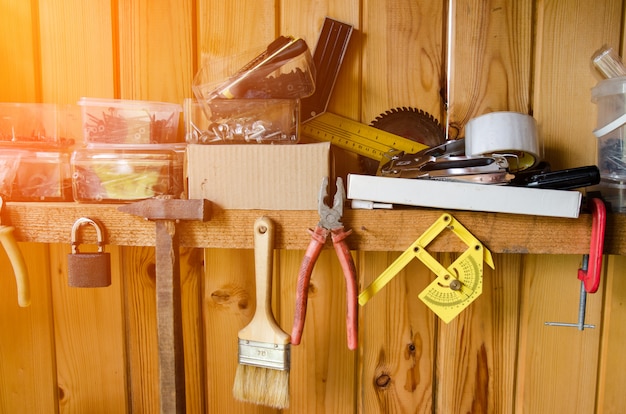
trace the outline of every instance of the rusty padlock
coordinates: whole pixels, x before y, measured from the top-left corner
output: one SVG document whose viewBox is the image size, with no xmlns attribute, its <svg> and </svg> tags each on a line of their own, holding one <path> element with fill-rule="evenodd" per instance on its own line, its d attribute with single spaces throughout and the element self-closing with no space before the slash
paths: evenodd
<svg viewBox="0 0 626 414">
<path fill-rule="evenodd" d="M 110 286 L 111 280 L 110 253 L 104 252 L 104 239 L 102 230 L 98 223 L 91 219 L 83 217 L 78 219 L 73 225 L 71 233 L 71 252 L 68 256 L 67 269 L 69 287 L 84 287 L 88 288 L 105 287 Z M 78 232 L 81 226 L 87 224 L 92 226 L 96 229 L 98 252 L 80 253 L 78 247 L 81 244 L 78 239 Z"/>
</svg>

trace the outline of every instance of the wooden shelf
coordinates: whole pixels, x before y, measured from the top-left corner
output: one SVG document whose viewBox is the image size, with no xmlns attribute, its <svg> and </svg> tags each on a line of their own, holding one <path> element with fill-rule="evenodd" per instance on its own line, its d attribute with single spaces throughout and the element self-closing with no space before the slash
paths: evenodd
<svg viewBox="0 0 626 414">
<path fill-rule="evenodd" d="M 106 244 L 133 246 L 153 246 L 155 242 L 155 226 L 153 222 L 118 211 L 119 205 L 64 203 L 33 203 L 7 202 L 2 210 L 2 224 L 14 226 L 17 241 L 47 243 L 69 243 L 71 227 L 76 219 L 83 216 L 99 220 L 104 225 Z M 582 214 L 576 219 L 557 218 L 493 213 L 481 213 L 462 211 L 448 211 L 494 253 L 565 254 L 584 254 L 589 252 L 592 217 L 588 214 Z M 211 248 L 253 248 L 252 230 L 254 220 L 265 214 L 276 222 L 276 249 L 305 250 L 310 240 L 307 229 L 315 226 L 319 219 L 316 211 L 222 210 L 214 208 L 210 220 L 206 222 L 180 222 L 180 246 Z M 351 228 L 354 233 L 347 239 L 351 249 L 366 251 L 403 251 L 444 212 L 432 209 L 404 209 L 400 210 L 345 210 L 344 221 L 345 228 Z M 608 214 L 604 253 L 626 255 L 626 215 Z M 460 252 L 467 248 L 455 235 L 444 233 L 428 247 L 433 252 Z M 94 243 L 94 232 L 84 231 L 85 243 Z"/>
</svg>

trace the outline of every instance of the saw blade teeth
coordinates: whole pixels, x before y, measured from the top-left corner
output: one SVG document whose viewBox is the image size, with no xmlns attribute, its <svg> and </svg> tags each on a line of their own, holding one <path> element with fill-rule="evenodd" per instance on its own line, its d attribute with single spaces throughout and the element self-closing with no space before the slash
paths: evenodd
<svg viewBox="0 0 626 414">
<path fill-rule="evenodd" d="M 402 114 L 411 114 L 408 116 L 415 116 L 422 117 L 424 121 L 432 122 L 433 126 L 435 126 L 441 129 L 441 125 L 439 121 L 431 114 L 423 109 L 419 109 L 414 107 L 409 107 L 404 106 L 400 107 L 396 107 L 389 109 L 375 117 L 374 121 L 371 122 L 370 125 L 376 127 L 376 125 L 382 123 L 386 122 L 386 118 L 391 117 L 398 116 L 402 116 Z"/>
</svg>

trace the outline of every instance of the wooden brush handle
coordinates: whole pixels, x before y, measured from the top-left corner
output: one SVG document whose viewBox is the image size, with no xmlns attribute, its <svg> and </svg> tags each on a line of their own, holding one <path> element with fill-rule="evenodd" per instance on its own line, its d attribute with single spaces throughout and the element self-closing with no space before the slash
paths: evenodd
<svg viewBox="0 0 626 414">
<path fill-rule="evenodd" d="M 255 221 L 254 228 L 254 240 L 256 299 L 256 310 L 251 322 L 239 332 L 239 338 L 254 341 L 281 344 L 286 344 L 290 342 L 289 335 L 280 328 L 273 315 L 271 302 L 272 294 L 273 258 L 274 240 L 274 224 L 268 217 L 261 217 Z"/>
<path fill-rule="evenodd" d="M 271 305 L 272 291 L 273 259 L 274 233 L 274 223 L 266 217 L 262 217 L 256 220 L 254 227 L 254 242 L 256 297 L 256 302 L 257 312 L 264 312 L 268 318 L 273 318 Z"/>
</svg>

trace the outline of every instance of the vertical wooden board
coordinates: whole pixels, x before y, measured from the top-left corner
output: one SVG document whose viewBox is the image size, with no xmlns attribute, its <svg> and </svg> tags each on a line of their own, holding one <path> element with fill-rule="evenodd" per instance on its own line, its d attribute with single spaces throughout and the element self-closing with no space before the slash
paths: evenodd
<svg viewBox="0 0 626 414">
<path fill-rule="evenodd" d="M 449 3 L 447 54 L 448 85 L 447 92 L 447 123 L 463 137 L 465 124 L 472 118 L 493 111 L 512 111 L 528 113 L 530 104 L 532 13 L 533 1 L 494 0 L 488 1 L 463 0 Z M 448 325 L 441 324 L 437 354 L 437 412 L 511 412 L 514 399 L 516 348 L 515 341 L 519 323 L 515 309 L 519 292 L 523 257 L 514 255 L 496 259 L 496 271 L 485 270 L 483 294 L 458 317 Z"/>
<path fill-rule="evenodd" d="M 321 253 L 312 272 L 308 294 L 308 300 L 305 324 L 300 345 L 291 345 L 291 359 L 290 382 L 291 400 L 289 412 L 296 413 L 356 413 L 355 403 L 357 351 L 352 351 L 347 348 L 346 321 L 346 288 L 344 276 L 333 249 L 325 249 Z M 278 273 L 280 280 L 279 308 L 281 325 L 290 335 L 294 319 L 298 272 L 304 251 L 280 251 L 278 263 Z M 307 237 L 306 231 L 302 237 Z"/>
<path fill-rule="evenodd" d="M 522 296 L 519 359 L 519 373 L 517 382 L 516 413 L 594 413 L 596 399 L 595 394 L 601 329 L 602 286 L 596 294 L 588 295 L 585 324 L 594 324 L 597 328 L 580 331 L 576 328 L 547 326 L 544 322 L 557 322 L 576 323 L 578 318 L 580 282 L 577 278 L 577 270 L 581 265 L 582 256 L 572 255 L 546 256 L 532 255 L 527 257 L 525 264 Z"/>
<path fill-rule="evenodd" d="M 205 340 L 205 352 L 207 375 L 206 387 L 207 413 L 217 413 L 226 412 L 235 414 L 262 413 L 275 413 L 277 410 L 262 406 L 240 402 L 234 399 L 232 391 L 238 362 L 238 332 L 250 322 L 256 308 L 254 251 L 248 249 L 205 249 L 205 272 L 203 306 L 203 316 Z"/>
<path fill-rule="evenodd" d="M 0 290 L 1 294 L 0 341 L 0 412 L 58 412 L 57 399 L 53 327 L 51 313 L 49 254 L 47 246 L 33 243 L 19 243 L 26 262 L 30 278 L 31 304 L 27 309 L 18 307 L 14 274 L 4 250 L 0 248 Z M 0 102 L 37 102 L 41 100 L 41 93 L 38 6 L 36 2 L 15 2 L 8 0 L 0 2 L 0 54 L 3 60 L 0 70 Z"/>
<path fill-rule="evenodd" d="M 127 337 L 126 339 L 129 393 L 129 406 L 131 412 L 159 412 L 159 373 L 156 316 L 156 292 L 155 285 L 156 275 L 155 270 L 154 247 L 133 248 L 123 247 L 120 251 L 123 274 L 124 305 Z"/>
<path fill-rule="evenodd" d="M 127 400 L 124 319 L 122 308 L 121 276 L 118 249 L 107 245 L 107 251 L 111 252 L 112 283 L 109 287 L 99 288 L 74 288 L 68 286 L 67 263 L 67 256 L 70 252 L 69 245 L 63 244 L 51 244 L 50 267 L 55 270 L 51 276 L 57 366 L 59 401 L 59 412 L 122 413 L 127 412 Z M 95 251 L 92 246 L 82 246 L 81 251 Z"/>
<path fill-rule="evenodd" d="M 20 248 L 26 262 L 29 275 L 31 296 L 31 305 L 26 308 L 18 308 L 15 280 L 11 265 L 3 249 L 0 249 L 0 325 L 0 399 L 0 412 L 13 413 L 58 413 L 52 315 L 51 310 L 49 258 L 48 245 L 29 243 L 20 243 Z"/>
<path fill-rule="evenodd" d="M 124 303 L 127 337 L 126 341 L 129 378 L 129 403 L 131 412 L 158 412 L 160 408 L 158 346 L 156 320 L 157 316 L 155 283 L 156 275 L 154 247 L 120 248 L 122 257 L 124 280 Z M 182 295 L 186 394 L 186 408 L 189 413 L 205 413 L 205 370 L 199 294 L 202 282 L 203 256 L 201 249 L 181 249 L 180 256 Z"/>
<path fill-rule="evenodd" d="M 361 92 L 359 87 L 361 75 L 361 68 L 360 63 L 362 31 L 360 25 L 360 9 L 361 3 L 355 0 L 340 2 L 327 1 L 289 2 L 280 2 L 280 32 L 284 34 L 290 34 L 304 38 L 313 54 L 316 48 L 324 21 L 327 17 L 353 26 L 353 30 L 348 49 L 345 56 L 331 96 L 328 111 L 355 119 L 359 119 Z"/>
<path fill-rule="evenodd" d="M 191 95 L 191 85 L 195 62 L 195 41 L 194 2 L 189 0 L 181 1 L 162 0 L 158 1 L 122 1 L 116 3 L 115 15 L 117 19 L 114 33 L 116 62 L 119 66 L 119 98 L 127 99 L 161 101 L 182 103 L 184 98 Z M 159 408 L 158 376 L 152 377 L 156 382 L 146 380 L 145 371 L 158 371 L 156 320 L 154 280 L 146 284 L 145 277 L 154 278 L 154 274 L 146 275 L 144 270 L 153 269 L 154 252 L 151 248 L 152 259 L 147 258 L 145 249 L 135 247 L 124 247 L 124 255 L 141 257 L 144 264 L 138 270 L 134 261 L 125 262 L 126 272 L 138 278 L 128 285 L 127 299 L 142 298 L 150 303 L 148 310 L 145 305 L 128 307 L 128 319 L 136 322 L 132 331 L 135 341 L 130 342 L 131 366 L 138 368 L 131 371 L 131 382 L 143 392 L 133 396 L 133 406 Z M 202 267 L 198 262 L 197 252 L 190 250 L 182 252 L 180 258 L 182 291 L 186 399 L 188 412 L 203 412 L 205 406 L 204 391 L 205 371 L 202 348 L 204 340 L 199 319 L 201 315 L 200 302 L 201 293 L 200 284 Z M 152 354 L 140 354 L 132 350 L 132 345 L 140 342 L 149 347 Z M 145 268 L 147 261 L 152 264 Z M 142 325 L 147 323 L 148 329 Z"/>
<path fill-rule="evenodd" d="M 514 392 L 518 338 L 518 319 L 520 283 L 520 273 L 524 256 L 512 254 L 494 256 L 495 271 L 486 266 L 483 278 L 483 293 L 455 319 L 448 324 L 440 323 L 441 329 L 438 341 L 436 366 L 438 382 L 436 412 L 445 413 L 454 412 L 489 413 L 513 413 Z"/>
<path fill-rule="evenodd" d="M 534 93 L 533 100 L 534 116 L 537 120 L 545 157 L 555 169 L 595 163 L 596 140 L 591 133 L 596 124 L 594 107 L 590 100 L 590 90 L 597 81 L 589 63 L 592 53 L 605 43 L 618 39 L 622 2 L 612 1 L 595 4 L 573 0 L 566 2 L 539 2 L 536 11 L 536 42 L 533 87 Z M 540 322 L 551 320 L 575 322 L 580 286 L 576 278 L 576 269 L 580 264 L 580 257 L 556 257 L 533 258 L 530 263 L 535 269 L 532 285 L 525 281 L 522 331 L 520 348 L 517 407 L 520 412 L 593 412 L 596 402 L 597 377 L 600 337 L 597 329 L 580 332 L 571 328 L 546 328 Z M 591 323 L 599 324 L 601 294 L 594 294 L 587 298 L 587 320 Z M 570 311 L 557 313 L 557 309 Z"/>
<path fill-rule="evenodd" d="M 118 4 L 119 24 L 119 60 L 120 96 L 126 99 L 138 99 L 182 103 L 184 97 L 191 97 L 191 85 L 194 69 L 194 34 L 195 24 L 193 20 L 194 2 L 190 0 L 180 1 L 175 0 L 141 1 L 120 0 Z"/>
<path fill-rule="evenodd" d="M 359 120 L 369 124 L 380 114 L 394 107 L 414 107 L 428 112 L 441 121 L 441 92 L 443 75 L 443 56 L 444 3 L 428 1 L 401 1 L 371 0 L 362 3 L 362 31 L 359 38 L 362 51 L 362 75 L 360 89 L 362 96 Z M 435 334 L 432 313 L 415 297 L 430 278 L 423 269 L 418 275 L 408 274 L 395 279 L 362 309 L 362 333 L 359 408 L 363 412 L 382 408 L 404 412 L 414 412 L 412 406 L 418 406 L 420 411 L 432 409 L 432 368 Z M 362 283 L 366 286 L 391 263 L 392 257 L 367 252 L 359 261 L 365 270 L 361 270 Z M 379 335 L 385 329 L 386 335 Z M 389 375 L 390 383 L 385 382 Z"/>
<path fill-rule="evenodd" d="M 206 388 L 207 412 L 252 413 L 250 412 L 267 413 L 276 411 L 269 408 L 235 401 L 232 391 L 238 360 L 238 332 L 250 319 L 255 308 L 254 279 L 254 262 L 252 250 L 205 250 L 205 272 L 203 306 L 203 314 L 206 367 Z M 197 24 L 196 53 L 199 68 L 214 59 L 224 59 L 249 51 L 259 53 L 278 35 L 277 20 L 277 8 L 275 0 L 238 0 L 225 2 L 218 0 L 202 0 L 197 3 L 196 26 Z"/>
<path fill-rule="evenodd" d="M 355 0 L 338 2 L 327 1 L 289 2 L 280 2 L 280 32 L 284 34 L 290 34 L 304 38 L 313 54 L 317 46 L 320 33 L 326 17 L 354 26 L 350 41 L 332 92 L 327 111 L 360 121 L 362 92 L 360 87 L 362 70 L 361 65 L 362 34 L 361 27 L 361 2 Z M 336 147 L 332 148 L 334 176 L 346 178 L 347 174 L 361 172 L 358 156 L 352 152 Z M 321 68 L 316 68 L 318 76 Z"/>
<path fill-rule="evenodd" d="M 86 2 L 79 0 L 52 0 L 39 3 L 41 56 L 42 98 L 44 102 L 74 103 L 82 96 L 110 98 L 114 96 L 115 69 L 114 58 L 117 51 L 113 49 L 112 13 L 110 0 L 101 0 Z"/>
<path fill-rule="evenodd" d="M 626 370 L 624 370 L 624 358 L 623 347 L 626 342 L 626 326 L 623 321 L 626 316 L 626 281 L 623 275 L 623 271 L 626 267 L 626 256 L 604 256 L 602 276 L 604 280 L 605 292 L 604 306 L 602 318 L 602 331 L 600 363 L 600 368 L 598 372 L 597 413 L 606 414 L 616 414 L 624 412 L 626 408 L 622 384 L 626 383 Z"/>
<path fill-rule="evenodd" d="M 226 2 L 218 0 L 200 0 L 197 7 L 198 51 L 199 65 L 206 64 L 207 60 L 225 58 L 251 50 L 259 49 L 259 54 L 272 41 L 278 36 L 277 17 L 277 8 L 275 0 L 235 0 Z"/>
<path fill-rule="evenodd" d="M 61 412 L 126 412 L 127 400 L 123 310 L 118 255 L 112 255 L 113 285 L 102 289 L 86 289 L 68 288 L 67 281 L 66 255 L 69 251 L 69 245 L 52 245 L 50 262 L 53 275 L 52 292 L 59 391 L 61 396 L 59 403 Z M 112 9 L 110 1 L 100 0 L 88 3 L 77 1 L 52 1 L 39 4 L 42 83 L 42 99 L 47 102 L 74 103 L 81 96 L 113 97 L 115 88 Z"/>
<path fill-rule="evenodd" d="M 363 3 L 363 44 L 363 75 L 361 88 L 363 95 L 362 120 L 366 123 L 373 121 L 375 117 L 387 110 L 395 107 L 410 106 L 425 110 L 441 121 L 441 103 L 440 92 L 442 88 L 443 51 L 444 3 L 424 0 L 410 1 L 369 0 Z"/>
<path fill-rule="evenodd" d="M 447 103 L 449 124 L 459 130 L 460 136 L 464 136 L 463 128 L 471 118 L 493 111 L 515 111 L 525 113 L 530 112 L 530 80 L 532 22 L 532 1 L 496 0 L 485 1 L 475 0 L 449 2 L 447 54 L 448 77 Z"/>
<path fill-rule="evenodd" d="M 547 160 L 551 162 L 553 169 L 566 168 L 595 164 L 597 141 L 592 132 L 596 125 L 596 107 L 591 101 L 591 88 L 595 85 L 597 78 L 591 66 L 591 55 L 605 43 L 618 45 L 622 18 L 622 1 L 612 0 L 601 2 L 590 2 L 583 0 L 572 0 L 564 2 L 539 2 L 537 6 L 536 55 L 533 86 L 534 92 L 534 115 L 538 123 L 540 136 Z"/>
<path fill-rule="evenodd" d="M 0 68 L 0 78 L 4 81 L 0 82 L 0 101 L 7 102 L 36 102 L 41 99 L 39 57 L 39 23 L 37 19 L 37 3 L 28 1 L 17 2 L 10 0 L 1 0 L 0 5 L 0 39 L 4 39 L 0 44 L 0 55 L 3 59 L 3 63 Z"/>
<path fill-rule="evenodd" d="M 207 413 L 206 402 L 205 386 L 206 378 L 205 347 L 202 319 L 202 307 L 204 268 L 204 254 L 203 249 L 197 249 L 185 248 L 180 251 L 182 306 L 185 369 L 186 401 L 187 413 Z"/>
<path fill-rule="evenodd" d="M 421 292 L 433 279 L 433 275 L 418 259 L 410 263 L 360 309 L 361 317 L 361 359 L 359 389 L 357 396 L 359 400 L 359 412 L 367 413 L 374 412 L 414 413 L 431 412 L 433 408 L 433 365 L 435 350 L 434 344 L 436 328 L 434 315 L 418 297 Z M 359 252 L 358 258 L 360 276 L 364 289 L 398 257 L 399 253 L 375 252 Z"/>
</svg>

